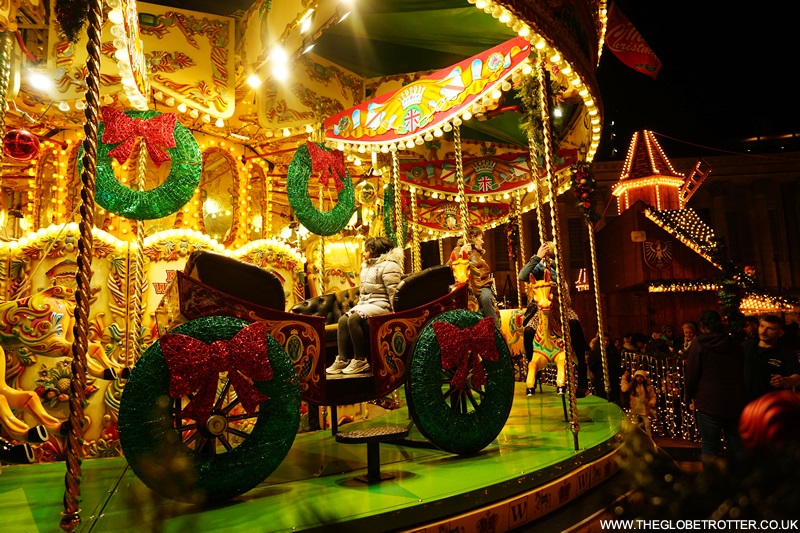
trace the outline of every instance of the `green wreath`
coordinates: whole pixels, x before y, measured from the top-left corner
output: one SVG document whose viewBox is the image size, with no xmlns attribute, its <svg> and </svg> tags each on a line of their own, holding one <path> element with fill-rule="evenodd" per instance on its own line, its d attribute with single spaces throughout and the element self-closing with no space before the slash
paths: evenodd
<svg viewBox="0 0 800 533">
<path fill-rule="evenodd" d="M 397 235 L 395 220 L 395 210 L 394 187 L 391 183 L 385 188 L 384 195 L 383 219 L 386 236 L 390 239 L 395 246 L 404 246 L 407 240 L 408 232 L 408 221 L 406 217 L 401 216 L 402 222 L 400 240 Z"/>
<path fill-rule="evenodd" d="M 437 316 L 423 328 L 414 344 L 406 381 L 406 396 L 410 413 L 417 427 L 424 436 L 440 449 L 457 454 L 475 454 L 490 444 L 501 432 L 511 411 L 514 393 L 514 371 L 509 349 L 500 331 L 496 327 L 494 339 L 500 357 L 495 363 L 485 359 L 481 362 L 487 380 L 483 390 L 476 389 L 470 377 L 467 381 L 467 395 L 473 399 L 462 402 L 458 401 L 449 383 L 453 375 L 443 368 L 442 355 L 432 324 L 439 321 L 447 322 L 461 329 L 474 326 L 483 318 L 480 314 L 460 309 L 445 312 Z"/>
<path fill-rule="evenodd" d="M 300 387 L 295 369 L 284 349 L 272 336 L 267 337 L 270 366 L 273 370 L 273 378 L 254 385 L 269 398 L 260 405 L 252 430 L 240 444 L 226 451 L 219 447 L 216 451 L 200 446 L 207 436 L 202 428 L 192 436 L 192 424 L 187 424 L 180 432 L 175 425 L 173 400 L 169 398 L 170 373 L 159 342 L 152 344 L 135 366 L 125 387 L 119 411 L 119 425 L 120 439 L 124 454 L 134 473 L 151 489 L 167 498 L 195 503 L 221 501 L 246 492 L 260 483 L 278 467 L 287 454 L 295 438 L 300 420 Z M 213 316 L 196 319 L 174 328 L 171 332 L 190 336 L 208 344 L 220 340 L 229 340 L 250 323 L 233 317 Z M 233 422 L 241 418 L 222 405 L 227 420 Z M 226 438 L 235 439 L 234 433 Z"/>
<path fill-rule="evenodd" d="M 312 163 L 310 154 L 306 145 L 301 145 L 296 151 L 289 166 L 287 178 L 287 194 L 290 205 L 300 223 L 312 233 L 322 236 L 328 236 L 339 232 L 346 226 L 355 209 L 355 198 L 354 187 L 349 171 L 345 171 L 345 176 L 342 180 L 343 188 L 339 191 L 336 205 L 328 212 L 319 211 L 312 203 L 308 189 L 309 178 L 312 172 Z M 316 144 L 324 151 L 330 152 L 321 145 Z"/>
<path fill-rule="evenodd" d="M 96 187 L 96 203 L 108 211 L 132 220 L 149 220 L 162 218 L 178 211 L 192 198 L 199 184 L 202 170 L 202 156 L 196 139 L 186 127 L 177 121 L 173 132 L 176 146 L 172 148 L 164 148 L 171 160 L 170 173 L 162 184 L 150 190 L 136 191 L 122 184 L 117 179 L 111 164 L 113 157 L 108 154 L 122 143 L 106 144 L 101 141 L 105 128 L 105 123 L 101 121 L 98 130 L 98 141 Z M 156 111 L 126 111 L 123 113 L 132 119 L 150 119 L 162 114 Z M 79 153 L 79 172 L 82 172 L 83 146 Z"/>
</svg>

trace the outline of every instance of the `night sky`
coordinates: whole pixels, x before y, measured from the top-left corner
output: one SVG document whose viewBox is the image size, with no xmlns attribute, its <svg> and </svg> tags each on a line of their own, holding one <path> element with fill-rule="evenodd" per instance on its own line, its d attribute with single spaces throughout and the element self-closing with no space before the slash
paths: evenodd
<svg viewBox="0 0 800 533">
<path fill-rule="evenodd" d="M 656 81 L 624 65 L 606 48 L 597 71 L 605 114 L 605 124 L 597 160 L 623 159 L 632 133 L 643 128 L 660 133 L 659 141 L 670 156 L 721 155 L 714 150 L 743 150 L 737 140 L 758 136 L 774 136 L 800 132 L 800 35 L 798 17 L 800 10 L 794 3 L 752 2 L 744 3 L 701 0 L 688 1 L 620 0 L 616 4 L 639 31 L 663 64 Z"/>
</svg>

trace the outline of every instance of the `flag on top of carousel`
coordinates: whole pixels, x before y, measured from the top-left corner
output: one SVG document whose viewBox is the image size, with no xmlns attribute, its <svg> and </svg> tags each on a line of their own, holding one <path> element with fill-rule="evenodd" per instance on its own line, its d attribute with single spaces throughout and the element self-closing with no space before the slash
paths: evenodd
<svg viewBox="0 0 800 533">
<path fill-rule="evenodd" d="M 655 79 L 661 67 L 661 62 L 638 31 L 614 3 L 609 10 L 605 42 L 606 47 L 624 64 Z"/>
</svg>

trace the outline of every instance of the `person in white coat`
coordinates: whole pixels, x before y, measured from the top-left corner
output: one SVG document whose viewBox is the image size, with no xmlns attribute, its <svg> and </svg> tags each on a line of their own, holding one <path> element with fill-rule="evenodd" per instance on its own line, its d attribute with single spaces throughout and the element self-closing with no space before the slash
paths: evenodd
<svg viewBox="0 0 800 533">
<path fill-rule="evenodd" d="M 333 364 L 326 369 L 327 374 L 356 374 L 369 372 L 370 368 L 365 337 L 368 330 L 367 321 L 369 317 L 392 312 L 392 302 L 403 273 L 404 253 L 402 248 L 393 248 L 392 242 L 387 237 L 371 237 L 365 243 L 365 251 L 360 276 L 359 301 L 352 309 L 339 318 L 337 339 L 339 352 Z"/>
</svg>

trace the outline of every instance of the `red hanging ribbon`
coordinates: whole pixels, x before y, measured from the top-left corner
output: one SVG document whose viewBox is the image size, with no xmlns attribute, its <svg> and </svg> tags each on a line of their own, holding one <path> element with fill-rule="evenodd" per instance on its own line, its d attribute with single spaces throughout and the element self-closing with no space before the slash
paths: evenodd
<svg viewBox="0 0 800 533">
<path fill-rule="evenodd" d="M 181 398 L 195 392 L 193 399 L 182 411 L 182 416 L 195 419 L 202 425 L 207 421 L 212 411 L 220 372 L 227 372 L 232 385 L 246 412 L 250 415 L 268 397 L 254 387 L 253 381 L 265 381 L 273 378 L 273 371 L 269 362 L 266 329 L 263 323 L 255 322 L 240 330 L 230 341 L 215 341 L 209 345 L 195 338 L 181 334 L 167 333 L 160 338 L 161 348 L 170 372 L 169 395 L 173 398 Z"/>
<path fill-rule="evenodd" d="M 451 381 L 451 386 L 462 391 L 466 385 L 468 373 L 472 370 L 472 381 L 474 385 L 479 386 L 485 385 L 486 381 L 485 373 L 481 364 L 481 358 L 495 363 L 499 358 L 499 353 L 495 344 L 495 320 L 491 317 L 486 317 L 479 321 L 474 327 L 461 329 L 446 322 L 434 322 L 432 327 L 441 351 L 443 368 L 456 371 Z"/>
<path fill-rule="evenodd" d="M 106 144 L 122 143 L 110 151 L 109 155 L 122 164 L 130 157 L 137 137 L 142 137 L 149 155 L 156 166 L 171 159 L 169 155 L 163 149 L 176 147 L 174 132 L 178 117 L 173 113 L 162 114 L 149 119 L 132 118 L 121 111 L 109 106 L 103 106 L 101 110 L 104 124 L 104 130 L 101 141 Z"/>
<path fill-rule="evenodd" d="M 326 188 L 329 184 L 329 179 L 333 177 L 337 192 L 341 191 L 344 186 L 342 179 L 346 176 L 346 171 L 342 152 L 338 150 L 328 151 L 311 141 L 307 141 L 306 144 L 312 163 L 312 170 L 315 172 L 320 172 L 319 180 Z"/>
</svg>

